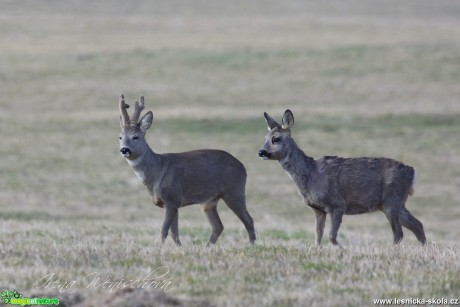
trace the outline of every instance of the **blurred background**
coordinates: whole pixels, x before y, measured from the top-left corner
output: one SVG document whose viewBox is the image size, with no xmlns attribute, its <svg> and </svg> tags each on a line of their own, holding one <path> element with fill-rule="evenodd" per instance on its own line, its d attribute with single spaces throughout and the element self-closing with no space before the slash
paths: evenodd
<svg viewBox="0 0 460 307">
<path fill-rule="evenodd" d="M 119 125 L 118 97 L 123 92 L 129 104 L 145 94 L 147 110 L 153 110 L 154 122 L 147 135 L 150 146 L 158 153 L 184 151 L 201 148 L 218 148 L 228 151 L 244 163 L 248 171 L 247 204 L 262 241 L 291 239 L 307 245 L 314 242 L 314 215 L 301 201 L 295 186 L 276 162 L 259 160 L 257 154 L 267 132 L 263 111 L 280 120 L 285 109 L 292 109 L 296 120 L 293 137 L 306 154 L 316 158 L 326 155 L 391 157 L 416 167 L 418 176 L 414 194 L 406 205 L 424 225 L 428 241 L 455 245 L 460 234 L 460 156 L 460 4 L 456 1 L 244 1 L 108 1 L 0 0 L 0 230 L 5 250 L 9 239 L 27 242 L 41 254 L 43 250 L 32 241 L 69 243 L 95 236 L 105 243 L 108 236 L 147 243 L 156 241 L 164 211 L 152 206 L 147 192 L 119 153 L 118 143 Z M 392 242 L 391 229 L 382 213 L 345 217 L 338 236 L 345 245 L 363 241 Z M 38 264 L 25 254 L 10 252 L 3 259 L 5 266 L 2 284 L 30 287 L 34 279 L 49 266 L 61 264 L 38 255 Z M 197 205 L 180 211 L 182 242 L 189 245 L 206 241 L 211 230 Z M 221 202 L 219 209 L 226 230 L 219 242 L 247 242 L 246 234 L 240 221 Z M 415 237 L 406 229 L 404 243 L 416 245 Z M 14 277 L 13 270 L 22 270 L 21 280 Z"/>
</svg>

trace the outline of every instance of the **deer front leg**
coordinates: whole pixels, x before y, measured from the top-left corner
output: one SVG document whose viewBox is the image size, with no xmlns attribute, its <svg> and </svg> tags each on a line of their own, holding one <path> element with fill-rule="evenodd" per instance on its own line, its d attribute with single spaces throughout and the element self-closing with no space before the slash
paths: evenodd
<svg viewBox="0 0 460 307">
<path fill-rule="evenodd" d="M 167 238 L 169 230 L 175 218 L 177 218 L 178 214 L 178 209 L 175 207 L 170 206 L 172 205 L 165 205 L 165 216 L 161 232 L 161 235 L 162 243 L 164 243 L 166 238 Z M 173 233 L 174 235 L 174 231 L 173 229 Z"/>
<path fill-rule="evenodd" d="M 343 210 L 339 209 L 334 209 L 336 210 L 331 211 L 331 221 L 330 240 L 333 245 L 337 245 L 341 247 L 338 243 L 336 237 L 337 239 L 337 233 L 342 221 L 342 217 L 344 213 Z"/>
<path fill-rule="evenodd" d="M 316 216 L 316 244 L 319 246 L 321 243 L 322 237 L 324 232 L 326 217 L 326 213 L 323 211 L 313 208 L 314 211 Z"/>
</svg>

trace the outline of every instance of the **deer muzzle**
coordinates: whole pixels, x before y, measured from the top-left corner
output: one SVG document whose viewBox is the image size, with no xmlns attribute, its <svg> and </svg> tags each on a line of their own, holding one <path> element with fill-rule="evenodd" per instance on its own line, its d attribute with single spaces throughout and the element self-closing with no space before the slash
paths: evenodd
<svg viewBox="0 0 460 307">
<path fill-rule="evenodd" d="M 131 150 L 129 148 L 125 147 L 121 148 L 120 151 L 121 155 L 125 157 L 129 157 L 131 154 Z"/>
<path fill-rule="evenodd" d="M 270 152 L 269 154 L 266 150 L 262 149 L 258 152 L 260 158 L 262 158 L 264 160 L 268 160 L 270 157 Z"/>
</svg>

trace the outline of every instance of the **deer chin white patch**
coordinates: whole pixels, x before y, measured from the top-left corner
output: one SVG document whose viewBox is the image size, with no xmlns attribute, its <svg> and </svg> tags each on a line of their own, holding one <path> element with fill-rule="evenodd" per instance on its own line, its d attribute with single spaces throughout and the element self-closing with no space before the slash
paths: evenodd
<svg viewBox="0 0 460 307">
<path fill-rule="evenodd" d="M 269 157 L 267 156 L 261 156 L 260 158 L 263 160 L 269 160 Z"/>
<path fill-rule="evenodd" d="M 123 157 L 128 158 L 130 157 L 130 153 L 120 153 Z"/>
<path fill-rule="evenodd" d="M 129 159 L 129 157 L 131 155 L 126 156 L 128 157 L 125 157 L 128 163 L 131 167 L 135 167 L 138 166 L 141 160 L 141 156 L 140 156 L 135 159 Z"/>
</svg>

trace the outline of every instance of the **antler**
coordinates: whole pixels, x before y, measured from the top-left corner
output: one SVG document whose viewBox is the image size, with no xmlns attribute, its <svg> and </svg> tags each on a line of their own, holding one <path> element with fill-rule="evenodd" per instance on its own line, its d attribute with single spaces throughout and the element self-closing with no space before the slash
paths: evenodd
<svg viewBox="0 0 460 307">
<path fill-rule="evenodd" d="M 123 125 L 124 125 L 128 126 L 130 123 L 129 114 L 128 116 L 127 108 L 129 108 L 129 105 L 125 103 L 123 94 L 121 94 L 120 99 L 119 106 L 122 118 Z"/>
<path fill-rule="evenodd" d="M 140 116 L 141 113 L 144 108 L 144 96 L 141 96 L 140 98 L 140 102 L 135 101 L 135 109 L 132 116 L 131 123 L 131 124 L 136 125 Z"/>
</svg>

